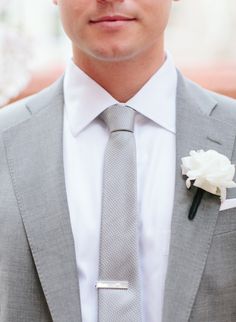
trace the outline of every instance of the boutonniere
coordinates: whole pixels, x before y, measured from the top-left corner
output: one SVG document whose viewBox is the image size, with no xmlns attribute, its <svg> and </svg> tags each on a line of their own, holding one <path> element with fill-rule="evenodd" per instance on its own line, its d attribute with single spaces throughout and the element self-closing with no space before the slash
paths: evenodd
<svg viewBox="0 0 236 322">
<path fill-rule="evenodd" d="M 230 160 L 225 156 L 213 150 L 204 151 L 201 150 L 197 151 L 190 151 L 190 156 L 182 158 L 182 164 L 181 166 L 183 175 L 187 176 L 186 183 L 187 188 L 190 189 L 192 184 L 198 188 L 193 200 L 193 202 L 189 212 L 188 219 L 193 220 L 197 211 L 199 205 L 205 191 L 220 196 L 221 203 L 225 201 L 226 197 L 226 189 L 236 187 L 236 184 L 233 180 L 235 172 L 235 165 L 231 164 Z"/>
</svg>

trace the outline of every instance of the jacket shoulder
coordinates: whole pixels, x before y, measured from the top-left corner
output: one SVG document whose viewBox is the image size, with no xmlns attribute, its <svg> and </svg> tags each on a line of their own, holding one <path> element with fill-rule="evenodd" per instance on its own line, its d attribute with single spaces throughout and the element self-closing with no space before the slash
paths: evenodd
<svg viewBox="0 0 236 322">
<path fill-rule="evenodd" d="M 219 94 L 214 92 L 208 91 L 209 94 L 216 100 L 217 104 L 213 110 L 212 111 L 211 115 L 212 117 L 234 125 L 236 125 L 236 100 L 230 97 Z"/>
<path fill-rule="evenodd" d="M 62 85 L 63 83 L 63 77 L 62 77 L 50 86 L 35 94 L 27 97 L 14 103 L 2 108 L 0 111 L 0 133 L 28 119 L 32 115 L 38 112 L 43 108 L 47 106 L 53 100 L 54 100 L 59 96 L 63 95 Z"/>
<path fill-rule="evenodd" d="M 32 97 L 30 96 L 7 106 L 1 108 L 0 113 L 0 131 L 1 133 L 5 130 L 19 123 L 30 116 L 30 113 L 27 107 L 27 101 Z"/>
<path fill-rule="evenodd" d="M 217 119 L 226 123 L 235 124 L 236 120 L 236 100 L 227 96 L 211 91 L 202 87 L 198 84 L 180 75 L 180 79 L 182 84 L 181 89 L 184 89 L 184 93 L 188 96 L 188 102 L 191 102 L 191 100 L 195 100 L 196 104 L 203 114 L 209 115 L 213 118 Z"/>
</svg>

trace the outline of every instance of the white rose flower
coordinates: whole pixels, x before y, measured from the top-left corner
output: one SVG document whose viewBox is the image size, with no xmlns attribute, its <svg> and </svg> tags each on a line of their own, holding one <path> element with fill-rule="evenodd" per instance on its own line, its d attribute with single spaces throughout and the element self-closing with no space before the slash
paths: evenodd
<svg viewBox="0 0 236 322">
<path fill-rule="evenodd" d="M 231 188 L 236 187 L 236 184 L 233 180 L 235 172 L 235 166 L 231 164 L 230 160 L 225 156 L 213 150 L 204 151 L 201 150 L 197 151 L 191 151 L 190 156 L 182 158 L 182 174 L 187 176 L 186 185 L 189 189 L 191 185 L 191 181 L 194 181 L 193 185 L 211 193 L 220 196 L 222 203 L 226 198 L 226 188 Z"/>
</svg>

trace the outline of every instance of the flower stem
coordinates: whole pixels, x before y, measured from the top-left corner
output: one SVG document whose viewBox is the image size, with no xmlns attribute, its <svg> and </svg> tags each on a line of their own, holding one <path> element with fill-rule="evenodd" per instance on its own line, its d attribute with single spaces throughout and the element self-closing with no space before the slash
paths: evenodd
<svg viewBox="0 0 236 322">
<path fill-rule="evenodd" d="M 193 220 L 196 214 L 198 208 L 202 199 L 204 192 L 204 190 L 200 188 L 198 188 L 193 200 L 191 207 L 189 211 L 188 218 L 189 220 Z"/>
</svg>

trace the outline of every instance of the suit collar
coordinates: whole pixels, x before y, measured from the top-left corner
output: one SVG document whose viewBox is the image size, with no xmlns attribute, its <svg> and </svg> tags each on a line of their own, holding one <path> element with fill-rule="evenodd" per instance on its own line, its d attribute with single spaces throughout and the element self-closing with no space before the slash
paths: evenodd
<svg viewBox="0 0 236 322">
<path fill-rule="evenodd" d="M 196 85 L 186 80 L 179 74 L 178 78 L 177 101 L 176 136 L 176 184 L 171 233 L 170 249 L 165 288 L 163 314 L 163 322 L 188 322 L 203 272 L 216 223 L 220 204 L 219 197 L 206 193 L 203 198 L 194 221 L 188 221 L 188 212 L 191 205 L 196 188 L 187 189 L 185 185 L 185 179 L 181 174 L 180 166 L 182 157 L 187 156 L 191 150 L 207 149 L 214 149 L 231 159 L 234 141 L 234 132 L 231 126 L 227 127 L 219 120 L 214 119 L 211 115 L 214 109 L 217 108 L 217 102 L 207 92 L 202 90 Z"/>
<path fill-rule="evenodd" d="M 80 309 L 80 301 L 74 245 L 70 222 L 65 188 L 62 147 L 63 105 L 62 81 L 59 81 L 48 90 L 31 99 L 27 104 L 32 116 L 4 133 L 4 139 L 9 167 L 15 193 L 31 250 L 42 287 L 54 322 L 62 322 L 66 321 L 75 322 L 82 321 Z"/>
</svg>

